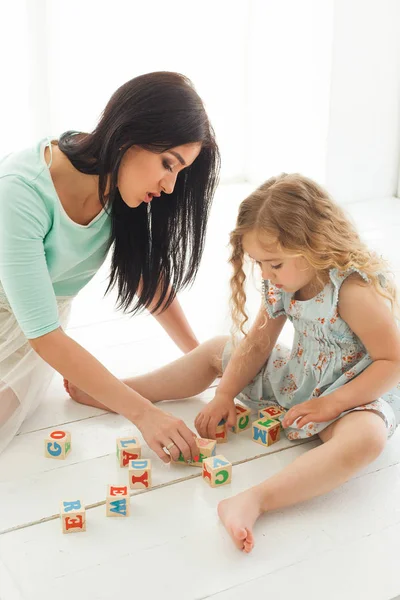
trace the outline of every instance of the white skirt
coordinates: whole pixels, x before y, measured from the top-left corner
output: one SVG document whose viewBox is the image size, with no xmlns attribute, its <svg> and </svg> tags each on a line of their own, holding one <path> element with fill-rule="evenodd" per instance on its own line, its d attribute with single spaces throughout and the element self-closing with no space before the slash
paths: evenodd
<svg viewBox="0 0 400 600">
<path fill-rule="evenodd" d="M 0 293 L 0 454 L 18 432 L 24 420 L 31 415 L 40 403 L 49 385 L 54 374 L 54 369 L 49 365 L 35 352 L 22 332 L 6 299 Z M 64 329 L 67 325 L 73 297 L 59 297 L 57 301 L 60 324 Z"/>
</svg>

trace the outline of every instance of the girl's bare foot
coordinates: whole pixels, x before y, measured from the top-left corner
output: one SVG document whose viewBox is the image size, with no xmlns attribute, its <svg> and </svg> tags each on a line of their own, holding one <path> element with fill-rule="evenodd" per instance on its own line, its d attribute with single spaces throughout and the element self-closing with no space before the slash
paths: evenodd
<svg viewBox="0 0 400 600">
<path fill-rule="evenodd" d="M 223 524 L 227 530 L 237 548 L 246 553 L 250 553 L 254 546 L 253 527 L 257 519 L 262 513 L 260 500 L 255 489 L 253 488 L 225 500 L 221 501 L 218 506 L 218 514 Z"/>
<path fill-rule="evenodd" d="M 69 381 L 64 378 L 64 387 L 66 391 L 71 397 L 75 401 L 82 404 L 113 412 L 108 408 L 81 390 Z"/>
</svg>

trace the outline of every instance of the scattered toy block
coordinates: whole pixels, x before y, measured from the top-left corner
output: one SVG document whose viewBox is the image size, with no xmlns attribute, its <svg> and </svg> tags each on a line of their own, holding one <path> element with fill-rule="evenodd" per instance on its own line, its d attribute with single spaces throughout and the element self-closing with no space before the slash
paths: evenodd
<svg viewBox="0 0 400 600">
<path fill-rule="evenodd" d="M 271 419 L 280 420 L 280 417 L 284 415 L 286 411 L 280 407 L 278 406 L 270 406 L 259 410 L 259 419 L 266 419 L 264 418 Z"/>
<path fill-rule="evenodd" d="M 245 430 L 251 426 L 250 418 L 251 410 L 240 405 L 236 403 L 235 407 L 236 409 L 237 421 L 235 426 L 231 428 L 233 433 L 238 433 Z"/>
<path fill-rule="evenodd" d="M 130 496 L 128 490 L 128 486 L 117 486 L 107 485 L 106 508 L 106 517 L 126 517 L 130 515 Z"/>
<path fill-rule="evenodd" d="M 227 438 L 226 422 L 223 418 L 218 424 L 216 428 L 216 440 L 217 444 L 225 443 L 228 441 Z"/>
<path fill-rule="evenodd" d="M 129 464 L 129 484 L 131 489 L 137 489 L 150 488 L 152 484 L 151 481 L 151 459 L 142 459 L 140 460 L 131 460 Z"/>
<path fill-rule="evenodd" d="M 86 531 L 86 510 L 81 500 L 78 499 L 73 501 L 61 501 L 60 515 L 63 533 L 70 533 Z"/>
<path fill-rule="evenodd" d="M 252 426 L 253 434 L 252 436 L 254 441 L 260 444 L 265 446 L 269 446 L 276 442 L 280 439 L 280 422 L 276 420 L 272 419 L 264 418 L 253 422 Z"/>
<path fill-rule="evenodd" d="M 195 440 L 198 450 L 198 456 L 195 457 L 195 460 L 191 461 L 188 463 L 186 462 L 182 453 L 181 452 L 177 461 L 170 461 L 176 464 L 181 463 L 189 466 L 202 467 L 203 460 L 211 456 L 215 456 L 216 452 L 216 441 L 214 440 L 203 438 L 196 438 Z"/>
<path fill-rule="evenodd" d="M 141 446 L 137 439 L 132 437 L 127 437 L 123 438 L 117 438 L 117 456 L 119 463 L 120 467 L 128 467 L 130 460 L 136 460 L 141 458 Z"/>
<path fill-rule="evenodd" d="M 70 432 L 62 430 L 53 430 L 49 435 L 44 441 L 45 449 L 45 457 L 49 458 L 60 459 L 62 460 L 65 459 L 71 450 L 71 436 Z"/>
<path fill-rule="evenodd" d="M 222 455 L 217 455 L 205 459 L 203 462 L 203 470 L 202 472 L 203 480 L 207 482 L 211 487 L 216 487 L 230 483 L 232 476 L 232 464 Z"/>
</svg>

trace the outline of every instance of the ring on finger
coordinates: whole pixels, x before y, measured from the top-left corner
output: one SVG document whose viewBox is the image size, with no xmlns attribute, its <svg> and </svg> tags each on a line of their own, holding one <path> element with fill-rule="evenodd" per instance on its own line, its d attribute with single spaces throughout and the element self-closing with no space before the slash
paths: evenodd
<svg viewBox="0 0 400 600">
<path fill-rule="evenodd" d="M 176 445 L 174 442 L 172 442 L 165 447 L 167 451 L 168 450 L 169 451 L 172 447 Z"/>
</svg>

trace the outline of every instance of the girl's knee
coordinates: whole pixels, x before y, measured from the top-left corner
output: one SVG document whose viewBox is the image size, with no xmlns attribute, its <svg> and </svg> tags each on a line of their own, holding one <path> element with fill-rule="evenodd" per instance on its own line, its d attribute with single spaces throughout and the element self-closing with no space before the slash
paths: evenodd
<svg viewBox="0 0 400 600">
<path fill-rule="evenodd" d="M 379 414 L 371 411 L 357 411 L 360 416 L 358 419 L 357 429 L 354 433 L 355 446 L 370 463 L 377 458 L 385 448 L 387 441 L 387 429 L 384 421 Z"/>
</svg>

